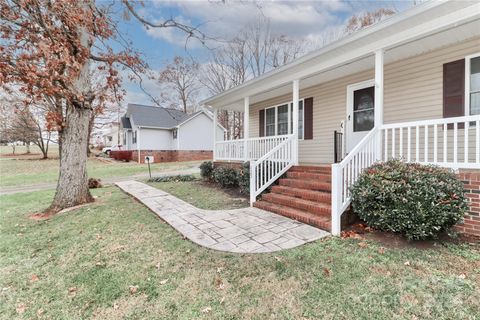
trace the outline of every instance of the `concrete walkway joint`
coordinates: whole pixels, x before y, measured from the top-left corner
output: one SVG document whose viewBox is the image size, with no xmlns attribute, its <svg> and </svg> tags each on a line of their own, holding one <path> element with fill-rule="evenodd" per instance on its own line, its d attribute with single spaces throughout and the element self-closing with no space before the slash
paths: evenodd
<svg viewBox="0 0 480 320">
<path fill-rule="evenodd" d="M 123 181 L 115 183 L 120 189 L 136 198 L 185 237 L 202 246 L 221 251 L 241 253 L 253 253 L 272 252 L 295 247 L 328 236 L 328 232 L 313 227 L 294 220 L 252 207 L 242 209 L 213 211 L 200 209 L 163 191 L 137 181 Z"/>
</svg>

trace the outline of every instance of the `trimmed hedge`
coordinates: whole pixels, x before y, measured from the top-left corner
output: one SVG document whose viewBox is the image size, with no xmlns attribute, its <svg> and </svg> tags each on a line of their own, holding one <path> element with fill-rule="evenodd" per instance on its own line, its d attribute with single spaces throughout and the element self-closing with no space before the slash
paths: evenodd
<svg viewBox="0 0 480 320">
<path fill-rule="evenodd" d="M 405 163 L 399 160 L 391 160 L 384 163 L 374 165 L 366 170 L 352 188 L 352 207 L 354 212 L 371 227 L 380 230 L 404 234 L 409 239 L 413 240 L 435 238 L 442 232 L 447 230 L 462 220 L 467 208 L 467 201 L 465 197 L 463 185 L 451 170 L 441 168 L 434 166 L 427 166 L 414 163 Z"/>
<path fill-rule="evenodd" d="M 148 180 L 148 182 L 180 182 L 191 181 L 196 180 L 195 176 L 190 174 L 188 175 L 177 175 L 169 176 L 153 177 Z"/>
<path fill-rule="evenodd" d="M 226 188 L 234 187 L 238 186 L 238 171 L 232 168 L 216 167 L 218 168 L 214 168 L 213 173 L 213 180 L 217 183 L 221 185 L 223 187 L 228 187 Z"/>
<path fill-rule="evenodd" d="M 250 190 L 250 162 L 245 162 L 242 164 L 242 168 L 238 173 L 238 183 L 240 188 L 240 192 L 241 192 L 245 194 L 249 194 Z"/>
<path fill-rule="evenodd" d="M 214 171 L 213 162 L 211 161 L 204 161 L 200 166 L 200 171 L 201 177 L 208 180 L 212 180 L 213 178 L 213 169 Z"/>
</svg>

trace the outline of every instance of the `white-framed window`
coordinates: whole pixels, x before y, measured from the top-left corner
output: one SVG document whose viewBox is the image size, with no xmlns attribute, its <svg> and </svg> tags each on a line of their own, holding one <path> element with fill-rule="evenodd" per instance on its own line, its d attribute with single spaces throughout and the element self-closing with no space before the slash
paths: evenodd
<svg viewBox="0 0 480 320">
<path fill-rule="evenodd" d="M 266 108 L 265 111 L 265 124 L 264 122 L 265 129 L 264 131 L 266 136 L 284 135 L 288 133 L 288 120 L 289 116 L 288 114 L 290 111 L 291 130 L 291 134 L 293 131 L 293 102 L 289 102 Z M 304 138 L 304 99 L 299 100 L 298 135 L 299 140 Z"/>
<path fill-rule="evenodd" d="M 176 128 L 172 130 L 172 133 L 173 139 L 177 139 L 178 133 L 177 128 Z"/>
<path fill-rule="evenodd" d="M 272 136 L 276 135 L 276 107 L 270 107 L 272 108 L 267 108 L 265 111 L 265 135 L 268 136 Z"/>
<path fill-rule="evenodd" d="M 480 53 L 479 53 L 465 57 L 465 110 L 468 115 L 480 115 Z"/>
<path fill-rule="evenodd" d="M 135 144 L 137 143 L 137 131 L 135 131 L 137 130 L 133 131 L 132 139 L 132 143 Z"/>
</svg>

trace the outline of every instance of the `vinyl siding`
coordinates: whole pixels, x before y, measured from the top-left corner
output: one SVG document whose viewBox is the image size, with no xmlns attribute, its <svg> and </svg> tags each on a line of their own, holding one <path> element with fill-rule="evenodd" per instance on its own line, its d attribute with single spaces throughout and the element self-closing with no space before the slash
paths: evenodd
<svg viewBox="0 0 480 320">
<path fill-rule="evenodd" d="M 466 56 L 480 51 L 480 37 L 459 43 L 420 55 L 385 65 L 384 70 L 384 123 L 390 123 L 429 119 L 442 118 L 443 64 L 449 62 L 464 58 Z M 340 129 L 340 122 L 346 119 L 346 94 L 348 85 L 375 78 L 373 69 L 300 90 L 300 98 L 313 97 L 313 139 L 299 141 L 299 162 L 304 163 L 333 163 L 333 132 Z M 252 105 L 250 113 L 250 137 L 259 137 L 259 110 L 291 100 L 291 95 L 285 95 Z M 433 133 L 429 136 L 433 139 Z"/>
</svg>

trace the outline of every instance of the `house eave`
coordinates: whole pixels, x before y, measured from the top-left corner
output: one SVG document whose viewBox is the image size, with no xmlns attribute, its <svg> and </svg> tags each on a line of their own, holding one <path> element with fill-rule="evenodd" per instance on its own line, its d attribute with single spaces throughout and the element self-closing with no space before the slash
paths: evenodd
<svg viewBox="0 0 480 320">
<path fill-rule="evenodd" d="M 373 25 L 302 57 L 284 66 L 280 67 L 250 81 L 207 99 L 201 103 L 219 109 L 231 105 L 235 105 L 237 109 L 241 107 L 241 98 L 249 96 L 253 96 L 260 93 L 283 86 L 295 79 L 300 79 L 365 58 L 380 49 L 387 50 L 418 40 L 441 31 L 450 29 L 471 22 L 478 23 L 480 28 L 480 3 L 476 2 L 442 1 L 431 1 L 396 15 L 377 24 Z M 419 17 L 422 13 L 425 17 Z"/>
</svg>

